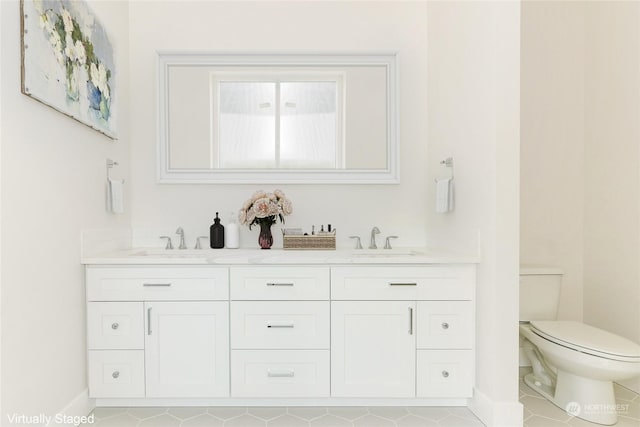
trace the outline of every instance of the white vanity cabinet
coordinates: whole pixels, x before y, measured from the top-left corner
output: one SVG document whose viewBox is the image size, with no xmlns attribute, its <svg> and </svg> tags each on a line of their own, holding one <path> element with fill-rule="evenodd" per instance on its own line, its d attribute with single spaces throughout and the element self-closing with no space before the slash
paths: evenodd
<svg viewBox="0 0 640 427">
<path fill-rule="evenodd" d="M 329 397 L 329 382 L 330 310 L 329 295 L 330 266 L 249 266 L 251 267 L 230 267 L 231 308 L 231 397 L 308 398 Z"/>
<path fill-rule="evenodd" d="M 87 335 L 89 354 L 89 394 L 93 398 L 190 397 L 223 397 L 229 395 L 229 335 L 228 268 L 164 266 L 150 267 L 113 267 L 89 266 L 87 270 Z"/>
<path fill-rule="evenodd" d="M 349 397 L 439 397 L 458 398 L 471 396 L 473 383 L 473 304 L 475 273 L 473 266 L 385 266 L 332 267 L 331 283 L 332 311 L 331 350 L 332 396 Z"/>
<path fill-rule="evenodd" d="M 471 263 L 383 263 L 354 261 L 300 263 L 303 255 L 296 253 L 291 264 L 246 263 L 210 265 L 144 264 L 98 264 L 86 266 L 89 395 L 102 405 L 291 405 L 362 405 L 365 400 L 375 404 L 391 402 L 409 405 L 464 404 L 471 395 L 474 381 L 475 302 L 475 265 Z"/>
</svg>

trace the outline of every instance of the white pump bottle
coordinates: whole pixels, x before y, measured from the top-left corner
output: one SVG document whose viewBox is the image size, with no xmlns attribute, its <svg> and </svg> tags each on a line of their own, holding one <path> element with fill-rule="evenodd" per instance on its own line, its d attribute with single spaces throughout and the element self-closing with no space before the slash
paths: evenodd
<svg viewBox="0 0 640 427">
<path fill-rule="evenodd" d="M 226 226 L 226 233 L 225 238 L 226 248 L 232 249 L 239 248 L 239 226 L 237 222 L 237 215 L 233 212 L 231 212 L 229 222 Z"/>
</svg>

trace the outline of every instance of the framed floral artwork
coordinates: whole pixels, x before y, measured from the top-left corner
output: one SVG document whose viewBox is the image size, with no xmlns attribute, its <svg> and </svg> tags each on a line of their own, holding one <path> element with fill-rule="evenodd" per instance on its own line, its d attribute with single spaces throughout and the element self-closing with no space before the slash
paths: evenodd
<svg viewBox="0 0 640 427">
<path fill-rule="evenodd" d="M 22 93 L 39 101 L 100 132 L 113 139 L 117 138 L 116 119 L 117 115 L 114 52 L 107 33 L 84 0 L 21 0 L 22 58 Z"/>
</svg>

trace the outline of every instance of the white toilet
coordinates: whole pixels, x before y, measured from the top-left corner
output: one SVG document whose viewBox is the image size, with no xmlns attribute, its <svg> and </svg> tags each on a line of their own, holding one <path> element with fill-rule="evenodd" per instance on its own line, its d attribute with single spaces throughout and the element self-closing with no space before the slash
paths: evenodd
<svg viewBox="0 0 640 427">
<path fill-rule="evenodd" d="M 617 422 L 616 404 L 612 382 L 640 376 L 640 345 L 622 337 L 579 322 L 556 320 L 563 271 L 554 267 L 522 265 L 520 271 L 520 336 L 524 338 L 523 349 L 533 368 L 533 372 L 525 376 L 526 384 L 556 405 L 574 416 L 599 424 L 612 425 Z"/>
</svg>

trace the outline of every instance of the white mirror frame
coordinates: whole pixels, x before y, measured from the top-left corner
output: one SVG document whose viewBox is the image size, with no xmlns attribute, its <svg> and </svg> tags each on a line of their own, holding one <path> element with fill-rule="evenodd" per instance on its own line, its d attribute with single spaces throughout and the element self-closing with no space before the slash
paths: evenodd
<svg viewBox="0 0 640 427">
<path fill-rule="evenodd" d="M 281 184 L 399 184 L 399 118 L 397 52 L 349 53 L 329 53 L 315 54 L 291 52 L 287 53 L 238 53 L 174 51 L 158 51 L 157 56 L 157 118 L 157 138 L 158 142 L 157 157 L 157 181 L 163 184 L 254 184 L 258 183 Z M 377 65 L 386 67 L 387 77 L 387 167 L 383 169 L 291 170 L 171 169 L 169 165 L 168 112 L 167 96 L 168 90 L 168 67 L 176 65 L 265 65 L 317 65 L 322 66 Z"/>
</svg>

